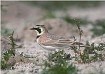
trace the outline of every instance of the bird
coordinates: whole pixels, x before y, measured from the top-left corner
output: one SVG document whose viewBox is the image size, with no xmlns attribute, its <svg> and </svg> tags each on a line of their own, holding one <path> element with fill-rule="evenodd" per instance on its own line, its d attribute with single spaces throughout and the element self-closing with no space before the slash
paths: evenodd
<svg viewBox="0 0 105 74">
<path fill-rule="evenodd" d="M 59 36 L 58 36 L 54 34 L 49 33 L 49 32 L 45 26 L 46 25 L 37 25 L 34 27 L 30 28 L 30 30 L 35 30 L 37 34 L 36 41 L 40 46 L 46 49 L 50 50 L 61 49 L 68 48 L 75 45 L 79 45 L 77 44 L 81 45 L 83 43 L 77 42 L 76 43 L 75 39 L 71 39 Z"/>
</svg>

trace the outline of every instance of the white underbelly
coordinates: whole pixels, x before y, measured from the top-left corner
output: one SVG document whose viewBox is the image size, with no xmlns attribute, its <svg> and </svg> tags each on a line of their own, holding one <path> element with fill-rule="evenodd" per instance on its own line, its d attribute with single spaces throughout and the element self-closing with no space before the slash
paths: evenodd
<svg viewBox="0 0 105 74">
<path fill-rule="evenodd" d="M 57 48 L 58 47 L 48 46 L 40 45 L 44 48 L 50 50 L 56 50 Z"/>
</svg>

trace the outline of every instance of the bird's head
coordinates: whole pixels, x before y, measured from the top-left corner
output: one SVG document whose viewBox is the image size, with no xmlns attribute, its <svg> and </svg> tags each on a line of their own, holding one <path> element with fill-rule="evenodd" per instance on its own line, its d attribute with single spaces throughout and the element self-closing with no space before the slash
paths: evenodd
<svg viewBox="0 0 105 74">
<path fill-rule="evenodd" d="M 31 30 L 35 30 L 37 34 L 37 35 L 41 35 L 45 32 L 48 32 L 44 25 L 37 25 L 34 27 L 29 29 Z"/>
</svg>

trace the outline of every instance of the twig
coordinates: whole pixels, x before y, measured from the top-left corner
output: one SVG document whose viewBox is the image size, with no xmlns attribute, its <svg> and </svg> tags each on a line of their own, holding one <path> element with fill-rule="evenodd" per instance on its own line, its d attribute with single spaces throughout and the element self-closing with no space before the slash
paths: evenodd
<svg viewBox="0 0 105 74">
<path fill-rule="evenodd" d="M 79 37 L 79 43 L 82 43 L 81 42 L 81 38 L 83 31 L 81 29 L 79 24 L 77 24 L 77 26 L 79 31 L 79 35 L 80 39 Z M 79 50 L 80 48 L 80 44 L 79 45 Z"/>
</svg>

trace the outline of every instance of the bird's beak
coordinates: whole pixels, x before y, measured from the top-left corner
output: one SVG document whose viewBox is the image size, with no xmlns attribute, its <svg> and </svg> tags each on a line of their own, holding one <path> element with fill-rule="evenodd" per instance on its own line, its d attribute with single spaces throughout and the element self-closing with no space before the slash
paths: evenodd
<svg viewBox="0 0 105 74">
<path fill-rule="evenodd" d="M 36 30 L 36 28 L 32 27 L 34 28 L 30 28 L 30 30 Z"/>
</svg>

